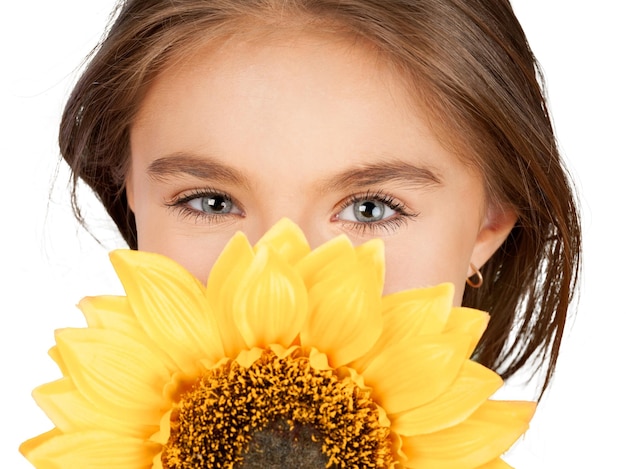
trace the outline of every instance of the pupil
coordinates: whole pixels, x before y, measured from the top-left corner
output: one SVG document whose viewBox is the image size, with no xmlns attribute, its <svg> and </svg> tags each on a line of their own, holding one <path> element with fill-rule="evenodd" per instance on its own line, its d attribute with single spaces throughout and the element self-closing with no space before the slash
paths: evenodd
<svg viewBox="0 0 626 469">
<path fill-rule="evenodd" d="M 381 219 L 384 213 L 384 206 L 382 202 L 376 201 L 372 201 L 368 200 L 359 202 L 355 207 L 355 215 L 357 220 L 362 221 L 377 221 Z"/>
<path fill-rule="evenodd" d="M 232 204 L 226 197 L 218 195 L 202 198 L 202 209 L 207 212 L 214 213 L 220 213 L 229 212 Z"/>
</svg>

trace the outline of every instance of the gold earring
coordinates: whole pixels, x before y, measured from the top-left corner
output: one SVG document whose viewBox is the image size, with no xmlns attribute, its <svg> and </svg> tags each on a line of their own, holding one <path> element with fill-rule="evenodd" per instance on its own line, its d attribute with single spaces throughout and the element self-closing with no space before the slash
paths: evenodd
<svg viewBox="0 0 626 469">
<path fill-rule="evenodd" d="M 483 282 L 483 277 L 480 271 L 474 264 L 470 262 L 470 266 L 473 272 L 473 274 L 469 277 L 467 277 L 466 282 L 470 287 L 475 288 L 479 288 L 482 286 Z M 476 281 L 472 280 L 473 277 L 477 277 Z"/>
</svg>

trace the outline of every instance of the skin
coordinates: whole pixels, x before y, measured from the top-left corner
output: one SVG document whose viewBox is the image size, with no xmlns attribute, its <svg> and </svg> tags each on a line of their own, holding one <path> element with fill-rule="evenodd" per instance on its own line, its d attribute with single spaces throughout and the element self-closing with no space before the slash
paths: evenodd
<svg viewBox="0 0 626 469">
<path fill-rule="evenodd" d="M 241 229 L 253 243 L 281 217 L 288 217 L 302 228 L 313 248 L 343 232 L 357 245 L 376 236 L 384 239 L 386 256 L 385 293 L 446 282 L 455 283 L 455 304 L 461 302 L 466 277 L 472 274 L 470 262 L 480 267 L 504 241 L 515 221 L 515 215 L 487 202 L 481 176 L 439 142 L 424 109 L 415 104 L 405 84 L 373 50 L 351 39 L 315 33 L 280 32 L 256 38 L 234 38 L 203 48 L 173 64 L 158 75 L 149 88 L 131 130 L 131 167 L 126 181 L 130 207 L 136 216 L 139 249 L 169 255 L 204 282 L 216 257 L 233 233 Z"/>
</svg>

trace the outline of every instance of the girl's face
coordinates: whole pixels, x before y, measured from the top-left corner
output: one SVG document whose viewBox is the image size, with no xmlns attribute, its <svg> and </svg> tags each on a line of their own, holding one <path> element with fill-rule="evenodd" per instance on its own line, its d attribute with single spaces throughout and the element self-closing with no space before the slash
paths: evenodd
<svg viewBox="0 0 626 469">
<path fill-rule="evenodd" d="M 505 239 L 515 220 L 514 214 L 495 209 L 487 203 L 481 177 L 444 147 L 435 136 L 425 110 L 416 105 L 405 84 L 376 52 L 354 40 L 319 34 L 285 35 L 255 40 L 231 39 L 173 63 L 152 82 L 131 130 L 132 161 L 127 180 L 128 201 L 136 217 L 139 249 L 162 253 L 178 261 L 204 282 L 224 243 L 239 229 L 253 242 L 282 217 L 288 217 L 302 228 L 313 248 L 343 232 L 357 245 L 373 237 L 383 238 L 386 248 L 386 292 L 453 281 L 456 288 L 455 303 L 460 304 L 470 262 L 480 267 Z"/>
</svg>

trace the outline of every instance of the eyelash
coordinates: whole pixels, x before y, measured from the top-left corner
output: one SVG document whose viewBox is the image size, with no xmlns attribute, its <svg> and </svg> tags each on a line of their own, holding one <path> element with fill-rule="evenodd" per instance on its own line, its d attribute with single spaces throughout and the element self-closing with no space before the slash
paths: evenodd
<svg viewBox="0 0 626 469">
<path fill-rule="evenodd" d="M 218 219 L 223 220 L 225 216 L 236 214 L 212 214 L 194 209 L 188 204 L 193 200 L 208 197 L 222 197 L 227 201 L 231 202 L 235 206 L 239 207 L 241 205 L 229 195 L 221 191 L 208 188 L 202 189 L 195 189 L 190 192 L 184 193 L 184 195 L 177 196 L 171 201 L 164 203 L 167 207 L 178 212 L 181 217 L 186 218 L 191 218 L 195 221 L 210 222 L 218 222 Z"/>
<path fill-rule="evenodd" d="M 402 202 L 390 195 L 382 191 L 368 192 L 354 194 L 345 199 L 338 207 L 336 211 L 335 220 L 345 226 L 348 225 L 352 230 L 356 230 L 359 235 L 371 234 L 375 235 L 381 232 L 389 233 L 406 225 L 410 219 L 420 216 L 419 212 L 413 212 Z M 337 218 L 339 213 L 354 204 L 365 201 L 365 200 L 381 202 L 397 213 L 392 216 L 380 221 L 367 223 L 350 221 Z"/>
<path fill-rule="evenodd" d="M 369 191 L 351 195 L 342 201 L 338 206 L 332 219 L 353 231 L 357 231 L 359 235 L 389 233 L 405 225 L 411 219 L 419 216 L 419 212 L 415 213 L 409 210 L 407 206 L 397 199 L 382 191 Z M 166 202 L 166 206 L 178 212 L 182 217 L 204 222 L 215 222 L 222 221 L 227 215 L 241 215 L 245 213 L 241 208 L 240 204 L 229 195 L 221 191 L 209 188 L 195 189 L 183 195 L 175 197 L 172 201 Z M 338 218 L 341 212 L 352 205 L 366 200 L 379 202 L 384 204 L 396 213 L 388 218 L 379 221 L 367 223 L 363 222 L 355 222 Z M 222 197 L 241 210 L 242 214 L 211 214 L 190 207 L 189 203 L 193 200 L 205 197 Z"/>
</svg>

